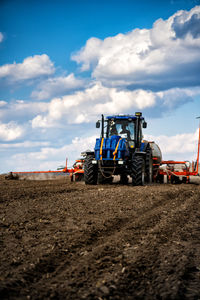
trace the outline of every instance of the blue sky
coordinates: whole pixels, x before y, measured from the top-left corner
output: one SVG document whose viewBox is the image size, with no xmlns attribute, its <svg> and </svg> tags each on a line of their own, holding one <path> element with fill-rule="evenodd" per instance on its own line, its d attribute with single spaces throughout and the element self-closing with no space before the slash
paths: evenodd
<svg viewBox="0 0 200 300">
<path fill-rule="evenodd" d="M 158 142 L 162 150 L 164 159 L 195 159 L 198 124 L 195 117 L 200 116 L 200 0 L 177 0 L 151 1 L 117 0 L 97 1 L 93 0 L 65 1 L 21 1 L 1 0 L 0 5 L 0 165 L 0 173 L 17 170 L 55 169 L 59 165 L 63 164 L 67 155 L 70 163 L 85 149 L 92 148 L 99 133 L 94 127 L 96 119 L 102 114 L 132 113 L 141 109 L 148 122 L 148 127 L 145 133 L 145 137 Z"/>
</svg>

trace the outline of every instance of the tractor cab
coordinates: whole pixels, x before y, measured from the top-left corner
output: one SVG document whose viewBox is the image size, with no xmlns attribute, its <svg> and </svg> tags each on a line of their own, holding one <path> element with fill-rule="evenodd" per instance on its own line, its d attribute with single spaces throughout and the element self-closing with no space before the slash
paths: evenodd
<svg viewBox="0 0 200 300">
<path fill-rule="evenodd" d="M 125 139 L 128 144 L 130 148 L 140 147 L 140 144 L 143 137 L 142 134 L 142 128 L 146 128 L 147 124 L 142 116 L 142 112 L 136 112 L 135 115 L 123 115 L 107 116 L 105 120 L 103 114 L 101 122 L 102 126 L 101 134 L 101 138 L 111 138 L 114 136 L 118 136 L 123 139 Z M 99 121 L 95 124 L 98 129 L 100 126 L 100 121 Z"/>
</svg>

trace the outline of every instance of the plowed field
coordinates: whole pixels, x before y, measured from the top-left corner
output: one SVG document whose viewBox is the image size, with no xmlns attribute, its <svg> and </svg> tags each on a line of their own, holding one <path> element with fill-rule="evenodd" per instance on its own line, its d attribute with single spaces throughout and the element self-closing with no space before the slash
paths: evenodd
<svg viewBox="0 0 200 300">
<path fill-rule="evenodd" d="M 194 184 L 170 185 L 161 185 L 157 184 L 141 187 L 123 186 L 116 183 L 109 185 L 87 186 L 82 182 L 72 183 L 68 179 L 41 181 L 35 181 L 5 180 L 1 177 L 0 184 L 0 299 L 182 299 L 200 299 L 200 185 Z"/>
</svg>

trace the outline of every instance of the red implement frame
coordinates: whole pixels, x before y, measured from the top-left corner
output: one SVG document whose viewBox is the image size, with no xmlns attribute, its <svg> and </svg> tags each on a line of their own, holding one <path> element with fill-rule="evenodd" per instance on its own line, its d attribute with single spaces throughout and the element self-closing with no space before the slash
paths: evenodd
<svg viewBox="0 0 200 300">
<path fill-rule="evenodd" d="M 66 160 L 66 166 L 62 170 L 50 171 L 52 170 L 46 171 L 33 171 L 15 172 L 11 172 L 12 174 L 17 175 L 38 174 L 58 174 L 69 173 L 70 175 L 71 181 L 73 181 L 73 175 L 74 175 L 76 179 L 80 177 L 82 178 L 84 173 L 84 170 L 81 168 L 75 165 L 76 163 L 81 162 L 84 160 L 76 160 L 76 162 L 73 168 L 68 168 L 67 165 L 67 158 Z"/>
<path fill-rule="evenodd" d="M 189 177 L 192 176 L 197 176 L 199 171 L 199 161 L 200 143 L 200 125 L 199 128 L 198 147 L 197 153 L 197 157 L 195 170 L 194 167 L 194 162 L 192 165 L 192 170 L 189 169 L 191 168 L 187 166 L 187 161 L 174 161 L 170 160 L 166 161 L 162 161 L 160 165 L 155 163 L 153 164 L 154 168 L 158 167 L 157 171 L 155 175 L 155 179 L 158 176 L 162 176 L 166 175 L 168 180 L 170 181 L 174 176 L 178 178 L 179 178 L 179 176 L 183 177 L 186 179 L 185 182 L 189 182 Z M 174 165 L 181 164 L 185 166 L 182 171 L 173 170 L 173 167 L 164 169 L 161 169 L 160 166 L 165 164 L 169 166 L 169 165 L 173 166 Z M 156 161 L 156 158 L 153 158 L 154 161 Z"/>
<path fill-rule="evenodd" d="M 66 162 L 66 166 L 63 170 L 64 173 L 70 173 L 70 177 L 72 182 L 75 181 L 81 181 L 84 177 L 84 172 L 83 168 L 84 160 L 82 159 L 78 160 L 76 160 L 75 165 L 74 163 L 73 168 L 69 169 L 67 167 L 67 159 Z M 81 164 L 78 164 L 79 163 Z"/>
</svg>

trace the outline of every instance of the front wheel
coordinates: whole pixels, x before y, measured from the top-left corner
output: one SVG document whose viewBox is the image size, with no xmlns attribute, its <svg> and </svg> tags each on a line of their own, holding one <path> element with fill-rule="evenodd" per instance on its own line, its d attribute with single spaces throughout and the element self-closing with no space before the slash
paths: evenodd
<svg viewBox="0 0 200 300">
<path fill-rule="evenodd" d="M 132 171 L 131 169 L 132 175 L 131 173 L 132 181 L 132 185 L 135 186 L 144 185 L 145 179 L 145 163 L 143 158 L 139 156 L 134 156 L 132 160 Z"/>
<path fill-rule="evenodd" d="M 97 184 L 98 172 L 98 168 L 97 164 L 92 164 L 92 160 L 94 159 L 93 155 L 87 155 L 85 159 L 84 168 L 84 176 L 85 184 L 95 185 Z"/>
</svg>

